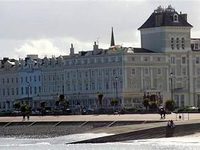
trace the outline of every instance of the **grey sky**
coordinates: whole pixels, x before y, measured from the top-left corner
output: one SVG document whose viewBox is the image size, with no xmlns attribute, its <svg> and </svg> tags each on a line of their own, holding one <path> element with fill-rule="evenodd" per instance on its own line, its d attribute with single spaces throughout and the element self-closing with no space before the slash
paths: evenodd
<svg viewBox="0 0 200 150">
<path fill-rule="evenodd" d="M 106 0 L 102 1 L 98 0 L 94 1 L 90 0 L 86 1 L 85 0 L 79 1 L 56 1 L 51 0 L 35 1 L 26 0 L 22 1 L 0 1 L 0 51 L 1 57 L 15 57 L 13 58 L 23 57 L 27 54 L 31 54 L 38 53 L 40 57 L 46 56 L 68 54 L 69 52 L 70 43 L 73 43 L 76 51 L 92 49 L 93 42 L 98 39 L 100 47 L 105 48 L 109 47 L 111 27 L 113 26 L 115 35 L 116 44 L 127 46 L 140 47 L 140 37 L 137 28 L 143 24 L 144 22 L 159 5 L 166 7 L 170 4 L 179 12 L 181 11 L 188 14 L 188 20 L 194 27 L 192 30 L 192 37 L 200 37 L 200 9 L 198 8 L 200 5 L 200 1 L 196 0 L 138 0 L 122 1 Z"/>
</svg>

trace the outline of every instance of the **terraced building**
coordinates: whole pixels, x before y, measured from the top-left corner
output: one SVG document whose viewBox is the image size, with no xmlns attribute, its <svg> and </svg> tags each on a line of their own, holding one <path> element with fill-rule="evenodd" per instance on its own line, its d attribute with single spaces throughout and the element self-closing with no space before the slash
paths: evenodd
<svg viewBox="0 0 200 150">
<path fill-rule="evenodd" d="M 46 102 L 47 106 L 53 108 L 59 95 L 64 95 L 69 102 L 71 108 L 75 110 L 84 107 L 87 109 L 112 108 L 111 101 L 115 98 L 118 102 L 118 106 L 124 108 L 135 108 L 142 107 L 142 102 L 145 97 L 149 97 L 161 104 L 166 100 L 173 99 L 178 107 L 189 106 L 200 106 L 200 62 L 199 39 L 191 39 L 191 31 L 192 25 L 187 22 L 187 14 L 179 13 L 169 5 L 167 8 L 158 7 L 139 29 L 141 33 L 141 48 L 125 47 L 115 44 L 113 29 L 111 36 L 111 43 L 109 49 L 101 49 L 95 41 L 92 50 L 82 51 L 76 54 L 72 43 L 69 55 L 49 58 L 43 58 L 41 59 L 36 56 L 28 56 L 23 60 L 2 59 L 0 65 L 0 110 L 8 110 L 13 109 L 13 103 L 16 101 L 24 101 L 29 102 L 33 109 L 39 108 L 41 102 Z M 103 99 L 99 100 L 97 96 L 103 94 Z"/>
</svg>

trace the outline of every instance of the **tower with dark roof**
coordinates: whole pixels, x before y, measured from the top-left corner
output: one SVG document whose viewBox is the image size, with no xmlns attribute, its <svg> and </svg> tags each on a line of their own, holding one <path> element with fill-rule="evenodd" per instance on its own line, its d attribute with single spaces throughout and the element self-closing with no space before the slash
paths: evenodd
<svg viewBox="0 0 200 150">
<path fill-rule="evenodd" d="M 176 52 L 187 51 L 191 50 L 190 45 L 190 31 L 192 27 L 192 25 L 187 22 L 187 14 L 177 13 L 176 10 L 169 5 L 166 9 L 165 9 L 160 6 L 157 8 L 139 29 L 141 33 L 141 44 L 142 48 L 148 49 L 157 52 L 169 52 L 173 51 Z"/>
</svg>

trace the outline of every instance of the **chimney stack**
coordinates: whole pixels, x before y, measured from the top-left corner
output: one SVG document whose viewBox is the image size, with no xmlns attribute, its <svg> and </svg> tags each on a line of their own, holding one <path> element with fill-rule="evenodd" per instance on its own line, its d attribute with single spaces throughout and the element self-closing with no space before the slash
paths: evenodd
<svg viewBox="0 0 200 150">
<path fill-rule="evenodd" d="M 181 17 L 186 21 L 187 21 L 187 14 L 180 14 Z"/>
<path fill-rule="evenodd" d="M 73 44 L 71 44 L 70 51 L 70 56 L 73 56 L 74 54 L 74 49 Z"/>
<path fill-rule="evenodd" d="M 98 50 L 99 49 L 97 44 L 95 40 L 93 47 L 93 50 Z"/>
<path fill-rule="evenodd" d="M 157 26 L 161 26 L 163 22 L 163 14 L 162 13 L 159 13 L 155 14 L 155 25 Z"/>
</svg>

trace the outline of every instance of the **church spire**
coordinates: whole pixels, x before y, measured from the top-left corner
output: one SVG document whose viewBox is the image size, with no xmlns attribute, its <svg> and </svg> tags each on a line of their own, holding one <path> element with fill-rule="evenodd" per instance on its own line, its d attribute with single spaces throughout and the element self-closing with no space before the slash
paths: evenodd
<svg viewBox="0 0 200 150">
<path fill-rule="evenodd" d="M 115 46 L 114 35 L 113 28 L 112 26 L 111 38 L 111 42 L 110 46 Z"/>
</svg>

